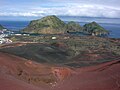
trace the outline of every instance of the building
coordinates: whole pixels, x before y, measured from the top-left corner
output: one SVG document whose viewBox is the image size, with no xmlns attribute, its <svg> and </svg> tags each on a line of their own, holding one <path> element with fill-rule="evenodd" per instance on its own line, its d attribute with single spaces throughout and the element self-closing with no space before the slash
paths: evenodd
<svg viewBox="0 0 120 90">
<path fill-rule="evenodd" d="M 12 43 L 12 40 L 5 38 L 0 38 L 0 44 L 3 44 Z"/>
</svg>

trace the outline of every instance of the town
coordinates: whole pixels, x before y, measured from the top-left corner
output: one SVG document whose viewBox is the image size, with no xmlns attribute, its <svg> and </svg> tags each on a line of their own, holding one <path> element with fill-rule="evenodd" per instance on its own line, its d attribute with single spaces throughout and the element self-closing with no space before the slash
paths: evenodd
<svg viewBox="0 0 120 90">
<path fill-rule="evenodd" d="M 10 34 L 11 32 L 12 34 L 12 32 L 6 29 L 1 29 L 0 32 L 0 44 L 12 43 L 12 40 L 11 40 L 7 38 Z"/>
<path fill-rule="evenodd" d="M 0 44 L 6 44 L 13 43 L 13 41 L 8 38 L 11 36 L 19 36 L 24 35 L 25 37 L 25 35 L 29 36 L 29 34 L 27 33 L 22 33 L 18 31 L 11 31 L 7 29 L 0 29 Z"/>
</svg>

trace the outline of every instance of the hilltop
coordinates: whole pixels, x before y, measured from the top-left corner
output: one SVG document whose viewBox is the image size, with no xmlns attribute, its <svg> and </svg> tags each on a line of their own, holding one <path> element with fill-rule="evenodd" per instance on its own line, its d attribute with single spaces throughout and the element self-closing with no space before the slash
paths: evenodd
<svg viewBox="0 0 120 90">
<path fill-rule="evenodd" d="M 64 23 L 64 21 L 63 21 L 54 15 L 50 15 L 52 16 L 47 16 L 40 19 L 31 21 L 29 25 L 24 29 L 21 31 L 28 33 L 38 33 L 42 34 L 40 33 L 45 34 L 61 34 L 69 32 L 81 32 L 82 31 L 82 27 L 79 25 L 80 24 L 73 21 L 67 22 L 69 23 Z"/>
<path fill-rule="evenodd" d="M 81 25 L 80 27 L 80 24 L 73 21 L 71 21 L 67 23 L 65 27 L 66 28 L 66 32 L 69 32 L 67 33 L 72 32 L 82 32 L 83 29 Z"/>
<path fill-rule="evenodd" d="M 83 27 L 83 31 L 92 35 L 97 35 L 95 36 L 100 35 L 105 35 L 109 34 L 109 31 L 106 30 L 101 26 L 97 23 L 96 22 L 92 22 L 92 23 L 85 24 Z"/>
<path fill-rule="evenodd" d="M 71 21 L 67 23 L 66 23 L 60 19 L 56 16 L 54 15 L 50 15 L 52 16 L 47 16 L 40 19 L 31 21 L 27 27 L 22 30 L 22 32 L 28 33 L 32 33 L 45 34 L 62 34 L 72 32 L 81 32 L 87 34 L 96 36 L 101 35 L 99 36 L 104 35 L 106 35 L 110 33 L 97 23 L 95 22 L 89 23 L 84 25 L 82 28 L 82 25 L 81 27 L 79 23 L 72 21 Z"/>
<path fill-rule="evenodd" d="M 65 23 L 57 17 L 53 15 L 51 16 L 43 17 L 43 18 L 36 20 L 31 21 L 29 25 L 22 31 L 24 32 L 31 33 L 35 33 L 50 34 L 57 34 L 64 33 L 65 28 L 64 30 Z"/>
</svg>

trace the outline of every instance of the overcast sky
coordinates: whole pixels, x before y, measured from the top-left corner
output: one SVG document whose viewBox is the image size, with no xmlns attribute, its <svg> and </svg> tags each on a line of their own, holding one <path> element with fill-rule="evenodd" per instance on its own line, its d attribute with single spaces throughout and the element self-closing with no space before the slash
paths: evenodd
<svg viewBox="0 0 120 90">
<path fill-rule="evenodd" d="M 8 18 L 13 17 L 11 18 L 22 17 L 29 18 L 36 17 L 40 17 L 48 15 L 52 15 L 67 16 L 80 16 L 97 17 L 101 17 L 116 18 L 120 18 L 120 0 L 0 0 L 0 19 Z"/>
</svg>

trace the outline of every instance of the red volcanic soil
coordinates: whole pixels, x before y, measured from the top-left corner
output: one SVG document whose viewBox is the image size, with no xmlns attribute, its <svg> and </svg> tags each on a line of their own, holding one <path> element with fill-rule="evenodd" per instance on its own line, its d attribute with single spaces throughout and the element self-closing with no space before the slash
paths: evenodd
<svg viewBox="0 0 120 90">
<path fill-rule="evenodd" d="M 11 55 L 3 53 L 0 53 L 0 90 L 120 90 L 120 60 L 116 60 L 98 65 L 94 66 L 85 67 L 81 68 L 77 68 L 71 69 L 67 67 L 57 67 L 52 65 L 36 63 L 36 62 L 28 60 L 28 61 L 25 59 Z"/>
<path fill-rule="evenodd" d="M 38 78 L 39 80 L 38 76 L 44 74 L 44 77 L 42 78 L 47 78 L 47 74 L 48 74 L 50 70 L 48 66 L 35 63 L 36 62 L 26 61 L 25 59 L 11 55 L 3 53 L 0 53 L 0 90 L 46 90 L 46 88 L 50 87 L 45 83 L 44 82 L 43 84 L 42 79 L 40 79 L 41 81 L 39 81 L 35 82 L 34 79 Z M 38 86 L 39 84 L 39 88 Z"/>
<path fill-rule="evenodd" d="M 71 77 L 57 85 L 55 88 L 55 90 L 120 90 L 120 60 L 116 61 L 118 60 L 106 63 L 96 66 L 89 67 L 78 69 L 77 68 L 76 73 L 74 73 Z"/>
<path fill-rule="evenodd" d="M 22 81 L 18 80 L 11 76 L 3 74 L 4 73 L 0 73 L 0 90 L 46 90 L 44 89 L 39 87 L 39 88 L 32 85 L 26 83 Z"/>
</svg>

